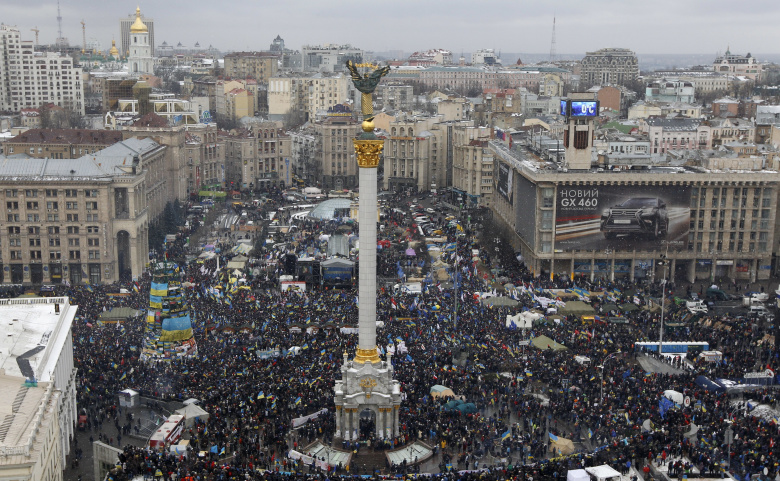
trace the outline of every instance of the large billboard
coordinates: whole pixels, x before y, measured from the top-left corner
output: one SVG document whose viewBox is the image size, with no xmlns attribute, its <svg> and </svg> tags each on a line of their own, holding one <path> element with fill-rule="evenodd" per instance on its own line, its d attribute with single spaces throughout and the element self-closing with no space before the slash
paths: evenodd
<svg viewBox="0 0 780 481">
<path fill-rule="evenodd" d="M 498 173 L 497 182 L 497 190 L 511 205 L 513 201 L 513 170 L 508 164 L 501 162 L 497 162 L 497 169 Z"/>
<path fill-rule="evenodd" d="M 555 243 L 555 250 L 654 249 L 669 248 L 675 250 L 685 249 L 687 245 L 690 219 L 690 190 L 685 186 L 627 186 L 580 185 L 576 186 L 559 186 L 557 190 Z"/>
</svg>

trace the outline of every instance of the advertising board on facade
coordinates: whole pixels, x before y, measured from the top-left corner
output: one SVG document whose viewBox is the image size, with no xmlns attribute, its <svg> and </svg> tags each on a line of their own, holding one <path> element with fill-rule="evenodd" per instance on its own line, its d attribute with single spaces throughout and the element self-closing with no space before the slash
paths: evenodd
<svg viewBox="0 0 780 481">
<path fill-rule="evenodd" d="M 689 229 L 690 211 L 690 192 L 686 186 L 673 186 L 579 185 L 575 186 L 559 186 L 557 190 L 555 244 L 555 250 L 652 249 L 668 248 L 674 250 L 686 249 Z"/>
<path fill-rule="evenodd" d="M 497 181 L 497 190 L 511 205 L 513 201 L 513 170 L 508 164 L 501 162 L 497 162 L 497 170 L 498 174 Z"/>
</svg>

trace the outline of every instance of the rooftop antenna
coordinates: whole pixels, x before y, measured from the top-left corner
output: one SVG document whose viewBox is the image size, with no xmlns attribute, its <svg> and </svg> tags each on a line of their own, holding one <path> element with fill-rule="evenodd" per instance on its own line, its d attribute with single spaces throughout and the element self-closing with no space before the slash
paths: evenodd
<svg viewBox="0 0 780 481">
<path fill-rule="evenodd" d="M 57 11 L 58 31 L 58 39 L 62 39 L 63 38 L 62 33 L 62 19 L 60 9 L 60 4 L 59 0 L 58 0 L 57 7 Z"/>
<path fill-rule="evenodd" d="M 550 52 L 549 60 L 550 64 L 556 60 L 556 41 L 555 16 L 554 16 L 552 32 Z"/>
</svg>

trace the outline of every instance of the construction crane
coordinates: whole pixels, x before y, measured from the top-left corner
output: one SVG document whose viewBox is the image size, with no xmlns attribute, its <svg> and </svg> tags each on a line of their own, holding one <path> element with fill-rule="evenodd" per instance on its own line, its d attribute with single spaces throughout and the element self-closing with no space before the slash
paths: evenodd
<svg viewBox="0 0 780 481">
<path fill-rule="evenodd" d="M 82 18 L 81 24 L 82 28 L 83 43 L 83 47 L 82 54 L 86 53 L 86 43 L 85 26 L 85 22 Z"/>
<path fill-rule="evenodd" d="M 33 31 L 35 34 L 35 42 L 36 46 L 38 45 L 39 41 L 39 30 L 36 25 L 36 27 L 29 30 Z"/>
</svg>

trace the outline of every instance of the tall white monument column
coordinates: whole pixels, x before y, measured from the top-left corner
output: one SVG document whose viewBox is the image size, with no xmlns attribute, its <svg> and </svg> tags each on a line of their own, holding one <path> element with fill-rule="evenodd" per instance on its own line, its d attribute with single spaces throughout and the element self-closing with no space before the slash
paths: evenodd
<svg viewBox="0 0 780 481">
<path fill-rule="evenodd" d="M 351 62 L 347 62 L 355 87 L 362 92 L 362 110 L 363 118 L 361 135 L 353 141 L 359 170 L 359 268 L 358 345 L 353 361 L 349 360 L 347 352 L 343 354 L 343 363 L 341 369 L 342 379 L 335 382 L 335 404 L 347 418 L 341 418 L 342 438 L 351 440 L 359 423 L 360 415 L 367 407 L 375 415 L 375 436 L 383 438 L 389 411 L 397 413 L 401 398 L 400 385 L 395 378 L 390 355 L 385 362 L 380 359 L 377 349 L 376 320 L 376 307 L 377 203 L 377 171 L 384 143 L 374 135 L 372 93 L 381 78 L 389 69 L 367 64 L 357 65 Z M 358 69 L 367 67 L 373 69 L 365 75 L 359 74 Z M 398 436 L 396 427 L 392 434 Z"/>
</svg>

